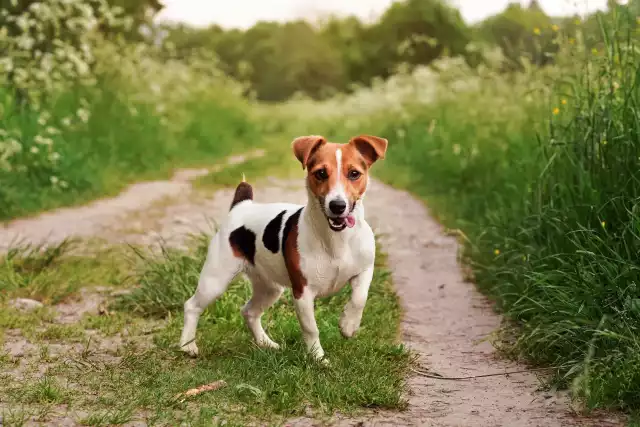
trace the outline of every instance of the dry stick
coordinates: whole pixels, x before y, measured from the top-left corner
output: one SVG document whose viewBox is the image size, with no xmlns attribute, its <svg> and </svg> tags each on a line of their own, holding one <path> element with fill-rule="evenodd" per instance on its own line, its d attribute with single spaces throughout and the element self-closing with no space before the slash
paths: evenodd
<svg viewBox="0 0 640 427">
<path fill-rule="evenodd" d="M 499 373 L 486 374 L 470 376 L 462 377 L 449 377 L 441 376 L 437 374 L 431 374 L 411 368 L 409 369 L 413 372 L 421 376 L 434 379 L 447 380 L 455 380 L 455 381 L 488 377 L 500 376 L 513 374 L 534 372 L 539 371 L 543 371 L 550 370 L 559 369 L 559 367 L 548 367 L 546 368 L 538 368 L 514 371 L 510 371 Z"/>
</svg>

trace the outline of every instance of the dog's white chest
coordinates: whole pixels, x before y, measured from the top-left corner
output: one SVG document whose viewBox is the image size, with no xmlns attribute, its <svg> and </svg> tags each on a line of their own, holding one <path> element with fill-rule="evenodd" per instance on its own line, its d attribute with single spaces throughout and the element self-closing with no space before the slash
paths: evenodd
<svg viewBox="0 0 640 427">
<path fill-rule="evenodd" d="M 371 263 L 374 255 L 372 249 L 364 250 L 357 247 L 346 247 L 334 255 L 324 250 L 320 250 L 310 251 L 301 257 L 301 267 L 307 279 L 307 284 L 315 294 L 319 297 L 329 296 L 340 291 L 349 280 L 362 272 L 364 268 Z"/>
</svg>

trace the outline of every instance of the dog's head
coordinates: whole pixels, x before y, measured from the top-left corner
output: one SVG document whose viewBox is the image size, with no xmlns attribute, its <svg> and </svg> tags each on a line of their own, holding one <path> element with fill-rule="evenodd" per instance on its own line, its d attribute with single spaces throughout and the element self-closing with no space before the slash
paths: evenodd
<svg viewBox="0 0 640 427">
<path fill-rule="evenodd" d="M 362 135 L 353 138 L 346 144 L 329 143 L 323 136 L 304 136 L 296 138 L 293 142 L 293 152 L 302 165 L 303 169 L 307 169 L 307 183 L 311 193 L 317 198 L 332 231 L 341 231 L 348 227 L 352 227 L 356 224 L 353 212 L 357 203 L 365 193 L 368 182 L 368 169 L 379 159 L 384 159 L 388 143 L 386 139 L 368 135 Z"/>
</svg>

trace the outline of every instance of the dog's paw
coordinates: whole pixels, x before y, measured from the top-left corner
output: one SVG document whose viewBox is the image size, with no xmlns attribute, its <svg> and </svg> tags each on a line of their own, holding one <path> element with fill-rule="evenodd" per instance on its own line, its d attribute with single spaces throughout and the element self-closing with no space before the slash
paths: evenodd
<svg viewBox="0 0 640 427">
<path fill-rule="evenodd" d="M 342 335 L 346 338 L 352 338 L 360 327 L 360 319 L 349 316 L 343 315 L 339 322 L 339 327 Z"/>
<path fill-rule="evenodd" d="M 192 342 L 180 347 L 181 351 L 185 352 L 187 354 L 192 357 L 197 357 L 199 352 L 198 348 L 194 340 Z"/>
<path fill-rule="evenodd" d="M 272 340 L 268 337 L 264 337 L 264 338 L 257 342 L 258 347 L 265 349 L 272 349 L 276 350 L 280 349 L 280 345 Z"/>
</svg>

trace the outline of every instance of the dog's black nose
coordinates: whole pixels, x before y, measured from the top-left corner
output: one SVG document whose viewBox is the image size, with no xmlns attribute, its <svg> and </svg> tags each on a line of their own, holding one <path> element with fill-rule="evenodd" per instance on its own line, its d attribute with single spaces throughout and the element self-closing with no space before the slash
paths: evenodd
<svg viewBox="0 0 640 427">
<path fill-rule="evenodd" d="M 336 215 L 339 215 L 345 212 L 347 206 L 345 201 L 340 199 L 336 199 L 329 202 L 329 208 L 332 213 Z"/>
</svg>

